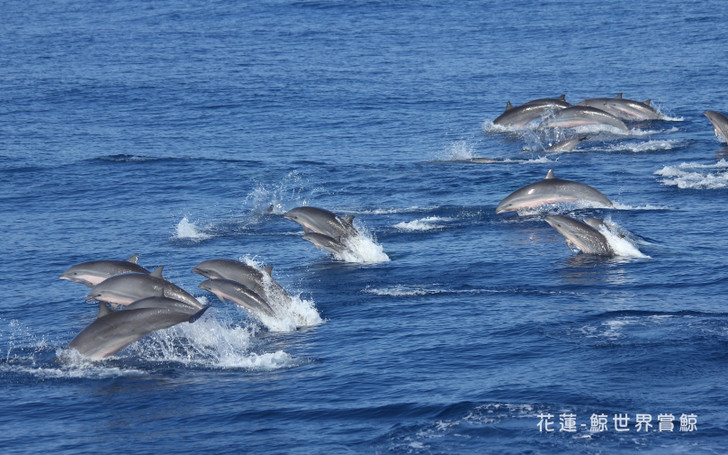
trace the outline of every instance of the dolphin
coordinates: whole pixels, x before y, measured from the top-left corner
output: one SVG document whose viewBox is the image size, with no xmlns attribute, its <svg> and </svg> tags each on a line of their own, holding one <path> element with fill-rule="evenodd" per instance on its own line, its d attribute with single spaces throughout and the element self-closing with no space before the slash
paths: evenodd
<svg viewBox="0 0 728 455">
<path fill-rule="evenodd" d="M 656 120 L 664 118 L 661 113 L 650 105 L 651 100 L 647 100 L 642 102 L 622 98 L 622 93 L 620 93 L 613 98 L 598 98 L 586 99 L 578 103 L 579 106 L 589 106 L 600 109 L 609 113 L 622 120 L 629 121 L 641 121 Z"/>
<path fill-rule="evenodd" d="M 608 126 L 616 128 L 622 131 L 628 131 L 628 128 L 623 121 L 611 114 L 600 109 L 588 106 L 573 106 L 557 111 L 552 117 L 548 117 L 542 121 L 538 128 L 540 130 L 548 128 L 573 128 L 583 126 Z"/>
<path fill-rule="evenodd" d="M 344 251 L 348 249 L 346 246 L 339 242 L 335 239 L 327 235 L 311 232 L 306 234 L 302 238 L 310 242 L 315 245 L 319 249 L 323 249 L 328 251 L 334 254 L 340 254 Z"/>
<path fill-rule="evenodd" d="M 239 261 L 224 259 L 213 259 L 200 262 L 191 272 L 197 273 L 211 279 L 226 279 L 238 282 L 244 285 L 259 295 L 267 299 L 270 293 L 278 293 L 284 296 L 290 296 L 283 287 L 272 278 L 272 266 L 268 266 L 260 270 L 256 268 Z"/>
<path fill-rule="evenodd" d="M 341 242 L 344 238 L 356 235 L 359 233 L 353 225 L 353 216 L 340 217 L 331 212 L 318 208 L 305 206 L 295 208 L 288 211 L 284 214 L 284 217 L 301 225 L 306 233 L 313 232 L 326 235 L 335 239 L 336 241 Z"/>
<path fill-rule="evenodd" d="M 192 314 L 172 308 L 142 308 L 130 310 L 110 311 L 107 306 L 107 311 L 88 326 L 71 341 L 68 347 L 93 360 L 99 360 L 114 354 L 134 341 L 155 331 L 173 326 L 186 321 L 194 322 L 207 310 L 207 306 Z"/>
<path fill-rule="evenodd" d="M 245 308 L 249 311 L 257 315 L 264 314 L 271 317 L 276 317 L 275 312 L 265 300 L 259 295 L 244 285 L 235 281 L 224 279 L 209 279 L 202 282 L 199 287 L 216 295 L 222 302 L 231 301 Z"/>
<path fill-rule="evenodd" d="M 128 305 L 138 300 L 148 297 L 158 296 L 161 291 L 164 296 L 184 302 L 198 309 L 205 307 L 191 295 L 179 287 L 162 277 L 162 267 L 159 267 L 149 274 L 137 273 L 127 273 L 114 276 L 107 279 L 92 288 L 87 297 L 87 301 L 96 300 L 121 305 Z"/>
<path fill-rule="evenodd" d="M 545 221 L 565 237 L 567 245 L 573 251 L 578 250 L 586 254 L 592 254 L 606 256 L 613 256 L 614 252 L 610 246 L 605 236 L 592 227 L 575 219 L 569 217 L 558 215 L 545 216 Z"/>
<path fill-rule="evenodd" d="M 724 115 L 720 113 L 715 111 L 708 110 L 703 113 L 710 121 L 714 128 L 714 132 L 716 136 L 720 142 L 728 142 L 728 118 Z"/>
<path fill-rule="evenodd" d="M 606 207 L 613 207 L 613 203 L 602 193 L 588 185 L 572 181 L 555 178 L 552 168 L 543 180 L 523 187 L 513 192 L 499 203 L 496 209 L 495 214 L 533 208 L 556 203 L 578 201 L 590 201 Z"/>
<path fill-rule="evenodd" d="M 522 105 L 514 108 L 509 101 L 504 112 L 492 122 L 494 124 L 506 127 L 513 127 L 522 128 L 532 121 L 541 117 L 546 113 L 566 108 L 572 105 L 565 101 L 565 94 L 560 97 L 555 99 L 544 98 L 546 99 L 538 99 L 527 102 Z"/>
<path fill-rule="evenodd" d="M 582 141 L 586 139 L 586 135 L 582 137 L 572 138 L 561 141 L 550 146 L 545 150 L 548 152 L 570 152 L 574 150 Z"/>
<path fill-rule="evenodd" d="M 161 291 L 160 294 L 156 296 L 148 297 L 138 300 L 126 306 L 123 311 L 126 311 L 145 308 L 165 308 L 193 315 L 200 311 L 199 308 L 188 303 L 184 302 L 164 296 Z M 104 307 L 108 308 L 105 304 L 101 303 L 99 308 Z"/>
<path fill-rule="evenodd" d="M 60 279 L 76 282 L 92 287 L 112 276 L 124 273 L 149 273 L 146 269 L 138 265 L 139 254 L 136 254 L 123 261 L 111 260 L 90 261 L 72 266 L 60 275 Z"/>
</svg>

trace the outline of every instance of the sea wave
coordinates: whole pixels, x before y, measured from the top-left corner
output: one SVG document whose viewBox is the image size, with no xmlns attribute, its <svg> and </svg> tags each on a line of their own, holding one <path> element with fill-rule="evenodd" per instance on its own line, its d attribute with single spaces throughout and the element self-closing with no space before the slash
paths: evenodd
<svg viewBox="0 0 728 455">
<path fill-rule="evenodd" d="M 663 177 L 661 183 L 667 186 L 675 186 L 681 189 L 720 189 L 728 187 L 728 161 L 722 159 L 716 163 L 711 165 L 692 162 L 693 163 L 682 163 L 678 165 L 665 166 L 653 174 Z"/>
</svg>

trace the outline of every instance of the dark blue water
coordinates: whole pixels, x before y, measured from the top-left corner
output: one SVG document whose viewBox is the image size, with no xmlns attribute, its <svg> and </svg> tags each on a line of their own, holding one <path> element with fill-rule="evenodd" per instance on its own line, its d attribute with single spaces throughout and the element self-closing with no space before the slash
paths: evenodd
<svg viewBox="0 0 728 455">
<path fill-rule="evenodd" d="M 727 236 L 728 154 L 702 111 L 726 111 L 727 13 L 721 2 L 436 2 L 413 5 L 400 2 L 151 2 L 139 3 L 49 1 L 0 4 L 0 210 L 2 241 L 0 324 L 0 383 L 4 398 L 0 420 L 2 453 L 407 453 L 723 453 L 728 443 L 728 310 Z M 106 360 L 93 363 L 68 354 L 65 346 L 95 318 L 95 306 L 85 302 L 87 287 L 57 279 L 69 266 L 89 260 L 126 258 L 137 252 L 146 268 L 164 265 L 165 277 L 213 307 L 199 321 L 154 333 Z M 593 134 L 572 153 L 545 153 L 549 139 L 534 130 L 502 131 L 491 124 L 507 104 L 564 94 L 570 102 L 622 93 L 629 99 L 650 99 L 666 119 L 632 126 L 627 134 Z M 203 278 L 189 271 L 202 260 L 226 257 L 274 267 L 273 276 L 294 296 L 289 319 L 272 328 L 197 287 Z M 616 209 L 562 206 L 531 213 L 493 214 L 499 201 L 518 188 L 543 178 L 552 167 L 558 177 L 590 184 L 614 201 Z M 350 256 L 336 258 L 301 239 L 302 229 L 281 215 L 299 205 L 319 206 L 354 218 L 364 240 Z M 627 237 L 611 236 L 621 254 L 608 259 L 573 253 L 542 217 L 554 212 L 577 217 L 600 216 Z M 575 414 L 575 432 L 561 431 L 560 417 Z M 652 418 L 650 431 L 637 431 L 637 414 Z M 591 431 L 591 417 L 607 416 L 604 431 Z M 627 431 L 618 431 L 614 417 L 628 416 Z M 472 164 L 473 157 L 495 157 L 501 163 Z M 680 424 L 693 415 L 696 427 Z"/>
</svg>

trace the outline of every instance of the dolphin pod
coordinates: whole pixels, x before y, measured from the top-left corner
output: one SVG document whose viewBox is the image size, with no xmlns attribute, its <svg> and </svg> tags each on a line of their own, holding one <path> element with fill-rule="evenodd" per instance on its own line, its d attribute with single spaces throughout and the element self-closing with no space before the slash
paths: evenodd
<svg viewBox="0 0 728 455">
<path fill-rule="evenodd" d="M 613 207 L 613 203 L 603 194 L 589 185 L 567 180 L 556 178 L 552 168 L 543 180 L 525 186 L 515 191 L 501 201 L 496 208 L 496 214 L 527 209 L 532 209 L 548 205 L 567 202 L 577 202 L 582 201 L 594 203 L 608 208 Z"/>
<path fill-rule="evenodd" d="M 89 282 L 87 276 L 89 270 L 93 270 L 96 277 L 98 269 L 107 270 L 109 275 L 114 271 L 122 272 L 111 276 L 92 287 L 86 299 L 99 301 L 98 317 L 69 343 L 68 348 L 76 351 L 88 359 L 99 360 L 115 354 L 133 342 L 153 332 L 185 322 L 193 323 L 202 316 L 209 307 L 201 304 L 195 297 L 162 277 L 162 266 L 150 273 L 130 272 L 128 266 L 112 267 L 114 263 L 126 261 L 93 261 L 70 267 L 60 278 L 85 284 Z M 269 302 L 273 299 L 293 299 L 286 290 L 271 277 L 272 266 L 259 269 L 241 262 L 227 259 L 213 259 L 199 263 L 192 271 L 209 278 L 198 286 L 214 294 L 223 302 L 230 301 L 247 309 L 252 315 L 276 318 L 277 314 Z M 108 304 L 119 306 L 119 311 L 111 309 Z M 138 254 L 131 257 L 136 265 Z"/>
<path fill-rule="evenodd" d="M 230 301 L 244 308 L 256 316 L 277 317 L 276 312 L 269 302 L 282 299 L 289 300 L 293 297 L 277 282 L 272 277 L 272 266 L 265 267 L 261 270 L 241 262 L 225 259 L 212 259 L 200 263 L 192 271 L 208 278 L 198 286 L 214 294 L 223 302 Z"/>
<path fill-rule="evenodd" d="M 360 234 L 354 226 L 353 223 L 354 216 L 349 216 L 341 217 L 327 210 L 319 208 L 307 206 L 302 206 L 287 211 L 284 215 L 285 218 L 295 222 L 303 227 L 305 232 L 304 239 L 314 244 L 317 248 L 326 250 L 334 254 L 339 254 L 347 249 L 345 242 L 349 239 Z"/>
<path fill-rule="evenodd" d="M 711 123 L 714 128 L 715 137 L 716 136 L 720 142 L 728 142 L 728 118 L 724 115 L 720 113 L 715 111 L 708 110 L 703 113 L 708 119 Z"/>
<path fill-rule="evenodd" d="M 606 256 L 613 256 L 614 252 L 605 236 L 601 233 L 593 226 L 569 217 L 558 215 L 549 215 L 543 219 L 565 238 L 567 246 L 573 251 L 577 250 L 587 254 L 592 254 Z M 600 220 L 591 219 L 591 223 L 600 222 Z"/>
<path fill-rule="evenodd" d="M 135 254 L 125 261 L 104 260 L 86 262 L 72 266 L 63 273 L 59 278 L 92 286 L 86 300 L 99 300 L 99 310 L 96 319 L 76 336 L 67 347 L 92 360 L 99 360 L 112 355 L 139 339 L 155 331 L 173 326 L 180 323 L 196 321 L 208 308 L 177 286 L 162 277 L 162 266 L 151 273 L 137 264 L 139 254 Z M 123 306 L 123 310 L 113 311 L 106 303 Z"/>
<path fill-rule="evenodd" d="M 204 276 L 209 279 L 225 279 L 237 282 L 245 286 L 263 298 L 269 299 L 271 294 L 277 294 L 288 297 L 289 296 L 285 289 L 272 278 L 272 266 L 265 267 L 261 270 L 242 262 L 226 259 L 212 259 L 200 263 L 191 271 Z"/>
</svg>

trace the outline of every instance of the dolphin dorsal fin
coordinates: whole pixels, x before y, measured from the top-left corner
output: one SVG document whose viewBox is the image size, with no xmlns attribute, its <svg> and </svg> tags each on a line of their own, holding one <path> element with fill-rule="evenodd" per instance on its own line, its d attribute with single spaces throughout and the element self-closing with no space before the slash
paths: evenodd
<svg viewBox="0 0 728 455">
<path fill-rule="evenodd" d="M 646 99 L 648 100 L 644 101 L 644 104 L 648 106 L 650 106 L 651 102 L 651 99 Z"/>
<path fill-rule="evenodd" d="M 264 267 L 263 270 L 268 276 L 272 276 L 272 274 L 273 266 L 271 265 Z"/>
<path fill-rule="evenodd" d="M 109 308 L 105 302 L 100 302 L 99 305 L 99 310 L 96 318 L 100 318 L 110 314 L 114 312 Z"/>
<path fill-rule="evenodd" d="M 563 94 L 559 96 L 558 99 L 562 101 L 565 101 L 565 94 Z"/>
<path fill-rule="evenodd" d="M 622 99 L 623 93 L 619 92 L 621 93 L 618 93 L 615 97 L 615 99 Z"/>
<path fill-rule="evenodd" d="M 546 177 L 543 179 L 555 179 L 555 175 L 554 174 L 553 169 L 550 169 L 547 173 Z"/>
<path fill-rule="evenodd" d="M 155 269 L 154 270 L 150 275 L 157 278 L 161 278 L 163 279 L 162 273 L 163 269 L 164 266 L 160 266 Z"/>
<path fill-rule="evenodd" d="M 353 215 L 349 215 L 342 218 L 342 219 L 346 224 L 350 224 L 350 226 L 353 222 L 354 217 Z"/>
<path fill-rule="evenodd" d="M 135 254 L 126 259 L 125 262 L 129 262 L 131 263 L 138 264 L 139 256 L 138 252 L 137 254 Z"/>
<path fill-rule="evenodd" d="M 510 101 L 507 101 L 507 104 L 505 110 L 506 111 L 513 109 L 513 107 Z"/>
</svg>

